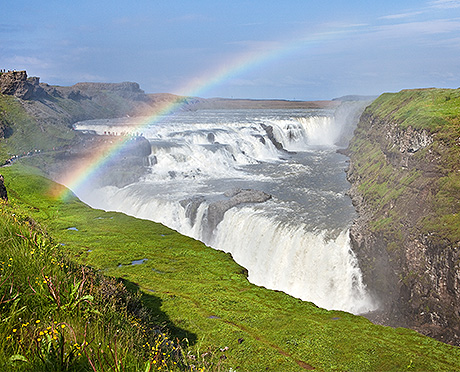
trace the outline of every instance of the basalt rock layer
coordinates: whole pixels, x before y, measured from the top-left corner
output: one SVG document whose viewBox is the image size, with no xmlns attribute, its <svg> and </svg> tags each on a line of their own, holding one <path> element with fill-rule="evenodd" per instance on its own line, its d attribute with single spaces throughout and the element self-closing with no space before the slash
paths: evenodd
<svg viewBox="0 0 460 372">
<path fill-rule="evenodd" d="M 422 333 L 452 344 L 460 345 L 460 123 L 460 90 L 432 89 L 403 91 L 395 94 L 384 94 L 372 103 L 363 113 L 348 149 L 351 161 L 348 171 L 348 178 L 352 184 L 350 195 L 359 215 L 351 229 L 351 240 L 369 289 L 380 303 L 380 310 L 369 317 L 386 325 L 410 327 Z"/>
<path fill-rule="evenodd" d="M 13 95 L 20 99 L 29 100 L 34 98 L 38 98 L 46 95 L 44 88 L 40 86 L 39 82 L 39 78 L 33 77 L 28 78 L 26 71 L 10 71 L 6 72 L 0 73 L 0 94 Z"/>
</svg>

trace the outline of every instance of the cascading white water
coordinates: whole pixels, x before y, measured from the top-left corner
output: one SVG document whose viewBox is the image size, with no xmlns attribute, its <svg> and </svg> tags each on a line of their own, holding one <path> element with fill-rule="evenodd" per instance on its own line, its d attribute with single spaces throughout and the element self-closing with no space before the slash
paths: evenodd
<svg viewBox="0 0 460 372">
<path fill-rule="evenodd" d="M 304 225 L 294 226 L 281 222 L 277 223 L 251 208 L 237 210 L 229 210 L 219 225 L 211 245 L 231 253 L 235 260 L 245 267 L 249 267 L 249 280 L 255 284 L 283 291 L 301 299 L 311 301 L 321 307 L 359 313 L 367 312 L 372 305 L 367 295 L 356 259 L 350 248 L 348 230 L 343 231 L 335 238 L 326 238 L 324 231 L 318 232 L 307 231 Z"/>
<path fill-rule="evenodd" d="M 283 144 L 283 148 L 289 151 L 301 151 L 306 149 L 309 145 L 318 146 L 333 146 L 340 135 L 341 128 L 336 126 L 335 123 L 334 117 L 330 116 L 313 116 L 309 117 L 298 117 L 293 120 L 288 120 L 272 121 L 275 131 L 275 136 L 278 141 Z"/>
<path fill-rule="evenodd" d="M 241 111 L 183 113 L 143 129 L 152 145 L 152 167 L 142 181 L 120 188 L 109 186 L 78 197 L 94 207 L 120 211 L 135 216 L 160 222 L 184 234 L 198 239 L 215 248 L 230 252 L 237 262 L 248 269 L 250 282 L 270 288 L 280 290 L 323 307 L 361 313 L 374 309 L 374 305 L 366 292 L 357 263 L 348 240 L 348 228 L 354 212 L 350 202 L 345 193 L 348 186 L 343 171 L 345 160 L 335 153 L 334 144 L 339 140 L 343 125 L 337 127 L 337 121 L 329 112 L 307 111 Z M 234 188 L 261 190 L 274 196 L 271 200 L 258 204 L 242 204 L 227 208 L 228 198 L 223 193 Z M 108 122 L 99 123 L 93 121 L 78 123 L 75 128 L 102 133 L 109 130 Z M 118 122 L 109 131 L 122 132 L 128 129 Z M 220 213 L 210 214 L 211 206 Z"/>
</svg>

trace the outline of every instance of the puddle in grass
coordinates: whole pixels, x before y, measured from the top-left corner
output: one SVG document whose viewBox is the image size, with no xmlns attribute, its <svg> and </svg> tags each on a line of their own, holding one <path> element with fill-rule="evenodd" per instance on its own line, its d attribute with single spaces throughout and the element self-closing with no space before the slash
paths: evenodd
<svg viewBox="0 0 460 372">
<path fill-rule="evenodd" d="M 138 260 L 133 260 L 130 264 L 126 265 L 120 264 L 118 266 L 119 268 L 125 266 L 129 266 L 140 265 L 146 262 L 149 259 L 142 259 Z"/>
</svg>

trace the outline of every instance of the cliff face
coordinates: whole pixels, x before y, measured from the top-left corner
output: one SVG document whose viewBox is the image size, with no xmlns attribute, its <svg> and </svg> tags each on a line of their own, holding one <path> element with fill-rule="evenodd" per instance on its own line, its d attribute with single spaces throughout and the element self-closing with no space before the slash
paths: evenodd
<svg viewBox="0 0 460 372">
<path fill-rule="evenodd" d="M 26 71 L 9 71 L 11 72 L 0 73 L 0 94 L 13 95 L 21 99 L 27 100 L 40 97 L 45 95 L 44 89 L 39 85 L 39 78 L 34 77 L 28 78 Z"/>
<path fill-rule="evenodd" d="M 426 89 L 382 95 L 363 113 L 348 150 L 351 160 L 348 176 L 352 184 L 350 194 L 359 214 L 351 229 L 351 239 L 369 289 L 380 302 L 380 312 L 370 315 L 374 320 L 387 325 L 412 327 L 422 333 L 453 344 L 460 344 L 460 117 L 460 90 Z"/>
</svg>

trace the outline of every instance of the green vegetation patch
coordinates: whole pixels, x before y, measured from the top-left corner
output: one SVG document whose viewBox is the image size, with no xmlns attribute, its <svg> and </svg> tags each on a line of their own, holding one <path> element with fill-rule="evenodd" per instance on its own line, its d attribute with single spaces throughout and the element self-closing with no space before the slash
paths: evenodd
<svg viewBox="0 0 460 372">
<path fill-rule="evenodd" d="M 184 236 L 162 225 L 117 213 L 91 209 L 77 199 L 56 200 L 48 190 L 62 187 L 18 165 L 2 169 L 10 197 L 10 205 L 3 208 L 4 213 L 0 217 L 8 227 L 16 223 L 10 217 L 16 209 L 21 211 L 21 220 L 35 221 L 51 238 L 49 244 L 70 257 L 71 261 L 93 268 L 106 276 L 122 278 L 128 288 L 140 289 L 142 303 L 148 306 L 158 324 L 164 325 L 173 339 L 189 343 L 191 356 L 184 370 L 193 370 L 192 364 L 203 370 L 280 371 L 299 371 L 312 368 L 328 371 L 359 370 L 386 371 L 417 370 L 443 371 L 460 369 L 460 349 L 439 342 L 406 329 L 395 329 L 374 325 L 364 318 L 339 311 L 328 311 L 280 292 L 272 291 L 250 284 L 245 277 L 245 270 L 234 262 L 230 255 L 212 249 L 199 242 Z M 133 371 L 136 359 L 139 365 L 146 363 L 129 343 L 130 337 L 120 348 L 125 353 L 134 350 L 129 358 Z M 37 319 L 49 321 L 48 315 L 31 307 L 29 316 L 22 315 L 30 324 Z M 13 355 L 9 338 L 3 345 L 3 362 Z M 93 306 L 81 301 L 81 307 L 76 306 L 83 319 Z M 52 314 L 51 322 L 56 321 L 57 327 L 70 322 L 70 316 L 59 318 Z M 60 280 L 70 293 L 75 280 L 62 276 Z M 28 276 L 34 280 L 38 276 L 43 283 L 39 261 L 33 277 L 25 271 L 25 284 Z M 27 261 L 17 253 L 5 253 L 5 263 L 10 255 L 16 261 Z M 202 362 L 211 354 L 218 357 L 213 365 Z M 87 332 L 97 332 L 96 321 L 87 324 Z M 11 335 L 13 324 L 8 322 L 10 328 L 5 328 L 4 337 Z M 5 237 L 1 244 L 6 247 L 10 238 Z M 68 274 L 66 267 L 57 268 Z M 3 307 L 2 316 L 8 317 Z"/>
<path fill-rule="evenodd" d="M 0 94 L 0 123 L 7 126 L 5 138 L 0 147 L 0 162 L 2 163 L 13 155 L 23 155 L 31 151 L 38 150 L 46 151 L 66 145 L 75 136 L 71 129 L 63 125 L 48 123 L 37 122 L 34 118 L 27 114 L 22 105 L 17 98 L 10 96 Z M 23 104 L 29 104 L 26 100 Z"/>
<path fill-rule="evenodd" d="M 416 129 L 426 129 L 433 132 L 437 131 L 442 127 L 451 129 L 458 132 L 458 119 L 460 115 L 460 89 L 440 89 L 433 88 L 429 89 L 404 90 L 398 93 L 386 93 L 377 98 L 367 109 L 374 115 L 387 121 L 397 122 L 403 129 L 411 126 Z"/>
</svg>

